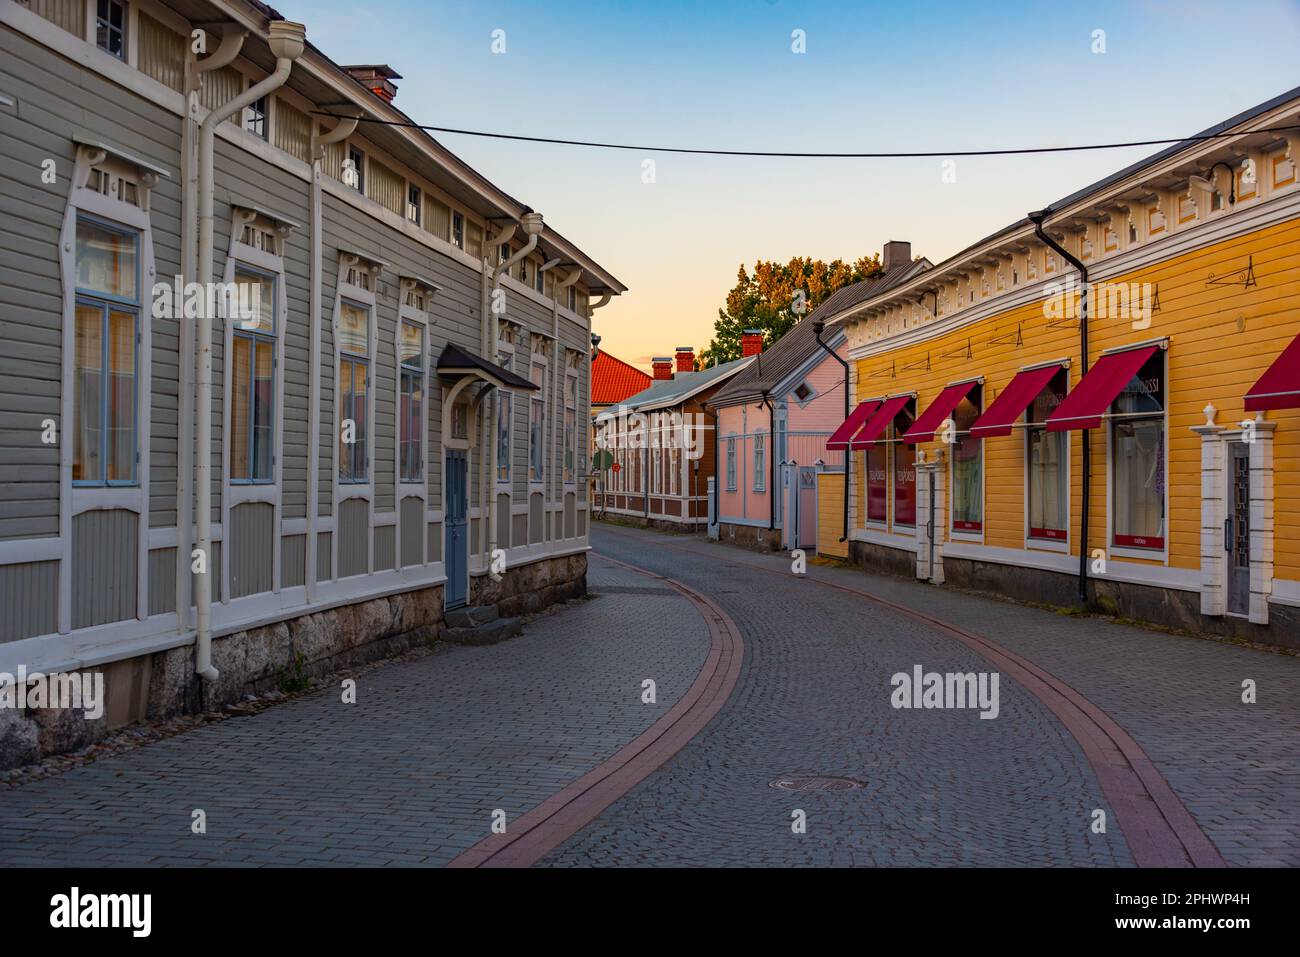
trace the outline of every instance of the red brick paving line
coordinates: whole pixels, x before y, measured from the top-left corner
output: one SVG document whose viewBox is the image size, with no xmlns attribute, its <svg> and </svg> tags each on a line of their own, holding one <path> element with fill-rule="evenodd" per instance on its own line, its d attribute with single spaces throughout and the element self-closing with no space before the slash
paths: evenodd
<svg viewBox="0 0 1300 957">
<path fill-rule="evenodd" d="M 738 680 L 745 647 L 736 623 L 710 599 L 679 582 L 604 555 L 602 559 L 670 585 L 694 604 L 709 630 L 710 648 L 706 661 L 689 689 L 662 718 L 614 755 L 510 824 L 506 834 L 492 834 L 450 861 L 447 867 L 529 867 L 583 828 L 617 800 L 670 759 L 707 725 L 731 694 Z"/>
<path fill-rule="evenodd" d="M 1139 867 L 1225 867 L 1227 863 L 1139 744 L 1104 711 L 1060 678 L 991 640 L 950 623 L 863 590 L 811 576 L 805 577 L 818 584 L 853 594 L 944 631 L 1018 681 L 1054 713 L 1079 744 L 1090 763 Z M 779 575 L 786 573 L 728 555 L 727 561 Z M 699 550 L 668 543 L 658 544 L 700 555 Z"/>
</svg>

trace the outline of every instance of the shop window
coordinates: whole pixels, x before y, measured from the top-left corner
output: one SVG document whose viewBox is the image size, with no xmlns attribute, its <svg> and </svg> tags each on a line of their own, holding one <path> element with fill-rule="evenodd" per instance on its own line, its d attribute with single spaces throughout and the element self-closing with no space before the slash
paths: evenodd
<svg viewBox="0 0 1300 957">
<path fill-rule="evenodd" d="M 915 416 L 914 402 L 910 402 L 895 417 L 890 433 L 893 462 L 893 495 L 894 523 L 896 527 L 914 528 L 916 523 L 916 471 L 912 448 L 901 442 L 901 438 L 912 426 Z"/>
<path fill-rule="evenodd" d="M 983 484 L 982 457 L 983 441 L 970 435 L 971 427 L 981 413 L 981 387 L 977 386 L 958 405 L 952 415 L 954 426 L 954 440 L 950 446 L 952 491 L 952 528 L 954 532 L 978 533 L 982 531 Z"/>
<path fill-rule="evenodd" d="M 1111 407 L 1111 469 L 1113 540 L 1115 546 L 1159 550 L 1165 547 L 1165 501 L 1166 479 L 1165 444 L 1165 385 L 1164 350 L 1157 350 L 1128 384 Z"/>
<path fill-rule="evenodd" d="M 1045 426 L 1046 419 L 1064 399 L 1067 386 L 1067 373 L 1063 368 L 1058 371 L 1030 405 L 1026 415 L 1026 472 L 1029 539 L 1064 542 L 1068 536 L 1068 476 L 1067 454 L 1070 433 L 1066 431 L 1048 431 Z"/>
<path fill-rule="evenodd" d="M 866 518 L 868 523 L 882 525 L 887 522 L 888 513 L 889 444 L 884 441 L 878 441 L 866 449 L 865 457 L 866 467 Z"/>
</svg>

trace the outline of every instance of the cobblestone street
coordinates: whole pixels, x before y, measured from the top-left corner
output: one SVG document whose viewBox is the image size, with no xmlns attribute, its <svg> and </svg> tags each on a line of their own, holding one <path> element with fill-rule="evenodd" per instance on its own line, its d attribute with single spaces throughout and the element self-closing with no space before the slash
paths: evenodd
<svg viewBox="0 0 1300 957">
<path fill-rule="evenodd" d="M 628 790 L 608 781 L 578 830 L 540 861 L 551 866 L 1048 865 L 1106 867 L 1138 864 L 1125 823 L 1142 817 L 1113 807 L 1076 732 L 1013 674 L 1001 673 L 997 718 L 983 720 L 977 708 L 895 709 L 890 679 L 897 672 L 990 672 L 987 658 L 912 611 L 985 636 L 1050 673 L 1110 716 L 1134 739 L 1229 865 L 1300 865 L 1300 662 L 1296 658 L 1004 603 L 840 567 L 812 565 L 803 579 L 790 573 L 789 560 L 674 535 L 598 525 L 588 577 L 595 598 L 534 619 L 520 638 L 490 647 L 444 647 L 422 659 L 387 664 L 360 676 L 357 705 L 342 704 L 337 689 L 324 689 L 254 715 L 220 722 L 0 793 L 0 861 L 7 865 L 443 866 L 488 837 L 496 809 L 512 823 L 602 767 L 620 766 L 632 748 L 690 706 L 688 690 L 718 656 L 707 615 L 675 582 L 711 600 L 744 637 L 737 684 L 708 723 L 688 731 L 682 749 Z M 813 777 L 847 778 L 845 789 L 790 790 Z M 1257 681 L 1258 704 L 1240 703 L 1241 680 Z M 191 834 L 193 810 L 206 812 L 207 834 Z M 1105 834 L 1091 829 L 1096 809 L 1108 812 Z M 655 681 L 656 702 L 642 702 L 644 679 Z M 630 570 L 624 561 L 673 581 Z"/>
</svg>

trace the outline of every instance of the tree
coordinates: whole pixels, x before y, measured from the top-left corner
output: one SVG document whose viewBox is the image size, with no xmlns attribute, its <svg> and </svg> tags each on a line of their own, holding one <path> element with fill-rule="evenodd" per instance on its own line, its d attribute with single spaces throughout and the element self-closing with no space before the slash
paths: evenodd
<svg viewBox="0 0 1300 957">
<path fill-rule="evenodd" d="M 850 263 L 837 259 L 829 263 L 805 257 L 795 257 L 785 264 L 769 261 L 756 261 L 751 275 L 743 264 L 739 267 L 736 285 L 727 294 L 725 308 L 720 308 L 713 339 L 701 355 L 703 368 L 740 358 L 742 332 L 750 327 L 764 332 L 765 348 L 769 348 L 804 316 L 808 315 L 838 289 L 875 277 L 882 271 L 878 255 L 860 258 Z"/>
</svg>

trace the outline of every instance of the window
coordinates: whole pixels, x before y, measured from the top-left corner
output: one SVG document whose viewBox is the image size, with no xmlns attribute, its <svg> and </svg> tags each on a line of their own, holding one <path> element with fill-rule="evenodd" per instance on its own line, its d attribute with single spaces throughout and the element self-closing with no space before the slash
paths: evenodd
<svg viewBox="0 0 1300 957">
<path fill-rule="evenodd" d="M 255 135 L 264 140 L 268 140 L 268 114 L 269 108 L 267 96 L 263 96 L 245 108 L 245 117 L 244 128 Z"/>
<path fill-rule="evenodd" d="M 340 358 L 339 409 L 341 420 L 339 454 L 339 480 L 343 483 L 363 483 L 368 481 L 368 449 L 367 445 L 369 368 L 369 333 L 370 317 L 368 308 L 345 300 L 342 304 L 338 344 Z"/>
<path fill-rule="evenodd" d="M 533 277 L 533 285 L 536 292 L 540 293 L 544 293 L 545 279 L 545 275 L 542 271 L 539 264 L 534 266 Z"/>
<path fill-rule="evenodd" d="M 566 375 L 566 384 L 564 428 L 564 482 L 570 484 L 576 482 L 577 458 L 578 451 L 577 442 L 577 404 L 578 378 L 574 375 Z"/>
<path fill-rule="evenodd" d="M 544 363 L 533 361 L 531 365 L 530 376 L 531 382 L 539 388 L 532 395 L 530 407 L 529 460 L 529 481 L 533 483 L 543 482 L 545 411 L 545 389 L 546 367 Z"/>
<path fill-rule="evenodd" d="M 140 315 L 139 290 L 138 234 L 83 217 L 77 221 L 76 246 L 76 270 L 73 482 L 88 485 L 136 485 L 137 371 Z"/>
<path fill-rule="evenodd" d="M 453 245 L 462 250 L 465 250 L 465 223 L 463 215 L 458 212 L 452 214 L 452 231 L 451 236 Z"/>
<path fill-rule="evenodd" d="M 753 482 L 753 489 L 757 492 L 765 491 L 766 473 L 766 463 L 765 433 L 755 432 L 753 439 L 753 467 L 754 471 Z"/>
<path fill-rule="evenodd" d="M 877 523 L 882 525 L 887 522 L 888 496 L 888 465 L 889 443 L 878 441 L 866 449 L 866 518 L 869 523 Z"/>
<path fill-rule="evenodd" d="M 955 440 L 951 446 L 952 504 L 952 527 L 955 532 L 982 532 L 982 440 L 970 436 L 970 429 L 980 414 L 980 387 L 976 386 L 958 405 L 952 414 Z"/>
<path fill-rule="evenodd" d="M 349 146 L 347 164 L 351 169 L 351 174 L 349 178 L 349 171 L 345 167 L 344 180 L 345 184 L 350 186 L 361 193 L 365 194 L 365 155 L 359 148 Z"/>
<path fill-rule="evenodd" d="M 97 0 L 96 19 L 96 43 L 100 49 L 121 60 L 126 61 L 126 35 L 127 13 L 125 4 L 116 0 Z"/>
<path fill-rule="evenodd" d="M 253 307 L 246 310 L 242 308 L 233 321 L 231 372 L 231 436 L 229 478 L 234 483 L 268 483 L 273 481 L 275 372 L 276 366 L 276 276 L 238 264 L 233 275 L 239 292 L 239 302 Z"/>
<path fill-rule="evenodd" d="M 577 291 L 575 286 L 571 285 L 567 289 L 567 306 L 570 311 L 576 311 L 577 307 Z"/>
<path fill-rule="evenodd" d="M 1025 434 L 1027 482 L 1028 538 L 1037 540 L 1064 541 L 1068 536 L 1068 517 L 1067 508 L 1068 482 L 1067 453 L 1070 433 L 1066 431 L 1048 431 L 1045 426 L 1046 419 L 1064 399 L 1067 385 L 1066 371 L 1061 368 L 1028 407 Z"/>
<path fill-rule="evenodd" d="M 806 382 L 802 382 L 793 391 L 794 397 L 801 403 L 805 403 L 815 395 L 814 389 Z"/>
<path fill-rule="evenodd" d="M 501 243 L 498 248 L 498 264 L 503 264 L 511 257 L 511 249 L 508 243 Z"/>
<path fill-rule="evenodd" d="M 1164 548 L 1165 488 L 1164 350 L 1157 350 L 1127 385 L 1111 408 L 1111 445 L 1113 541 L 1115 546 L 1158 550 Z"/>
<path fill-rule="evenodd" d="M 420 187 L 413 185 L 408 185 L 408 191 L 406 211 L 406 218 L 417 226 L 421 225 L 422 219 L 422 197 Z"/>
<path fill-rule="evenodd" d="M 896 416 L 891 426 L 893 466 L 894 525 L 912 528 L 916 522 L 916 479 L 915 462 L 911 447 L 901 442 L 901 438 L 912 426 L 915 415 L 914 403 L 910 402 Z"/>
<path fill-rule="evenodd" d="M 421 481 L 423 475 L 424 385 L 423 345 L 424 331 L 419 324 L 403 320 L 400 325 L 399 358 L 399 481 L 413 483 Z"/>
<path fill-rule="evenodd" d="M 670 449 L 669 460 L 669 494 L 676 496 L 681 494 L 681 449 L 675 446 Z"/>
<path fill-rule="evenodd" d="M 509 483 L 511 476 L 511 446 L 513 403 L 513 393 L 503 390 L 497 390 L 496 400 L 497 406 L 497 481 L 501 483 Z M 498 357 L 498 365 L 507 370 L 511 370 L 512 356 L 510 352 L 499 352 Z"/>
<path fill-rule="evenodd" d="M 727 440 L 726 453 L 726 473 L 727 491 L 736 491 L 736 441 L 734 436 L 729 436 Z"/>
</svg>

